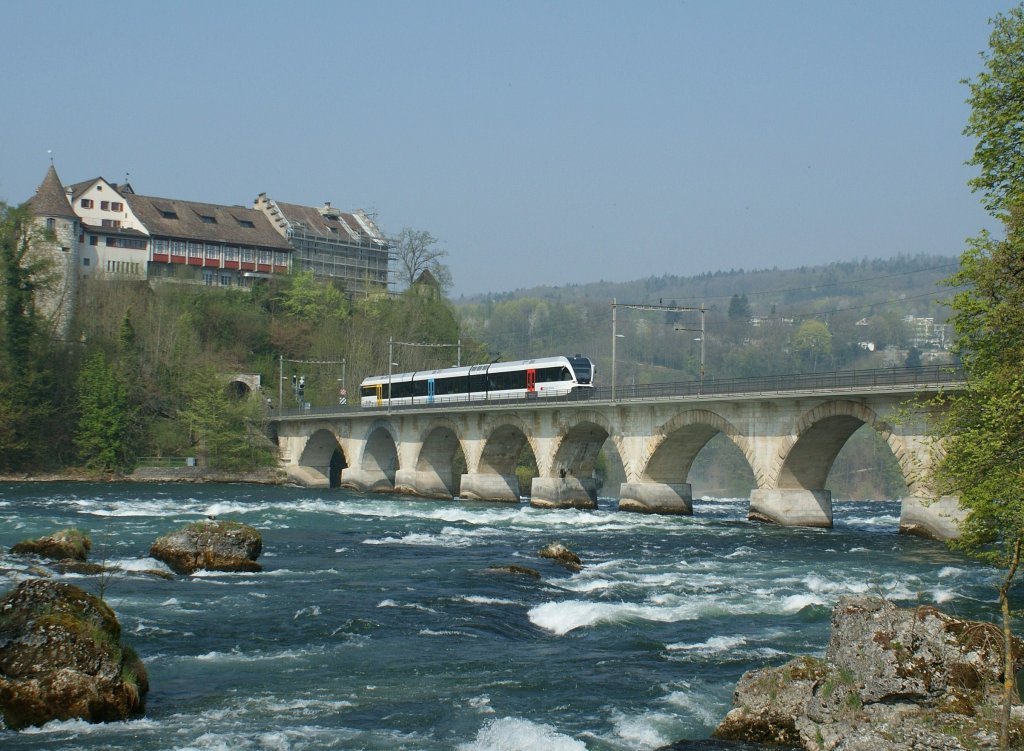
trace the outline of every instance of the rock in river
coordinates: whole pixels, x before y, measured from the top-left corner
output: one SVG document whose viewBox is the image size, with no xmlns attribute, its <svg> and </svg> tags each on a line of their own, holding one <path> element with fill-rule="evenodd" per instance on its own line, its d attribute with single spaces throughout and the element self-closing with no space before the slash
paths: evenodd
<svg viewBox="0 0 1024 751">
<path fill-rule="evenodd" d="M 259 532 L 251 526 L 231 521 L 203 521 L 190 524 L 176 531 L 157 539 L 150 548 L 150 555 L 166 564 L 177 573 L 186 575 L 200 569 L 231 572 L 260 572 L 262 568 L 256 561 L 262 551 L 262 541 Z"/>
<path fill-rule="evenodd" d="M 6 726 L 16 730 L 54 720 L 81 719 L 91 722 L 123 720 L 143 712 L 148 681 L 144 667 L 135 652 L 121 644 L 119 624 L 112 610 L 101 600 L 75 586 L 48 580 L 35 579 L 22 582 L 0 600 L 0 713 Z"/>
<path fill-rule="evenodd" d="M 538 555 L 543 558 L 553 559 L 561 563 L 571 570 L 576 571 L 581 570 L 582 564 L 580 557 L 570 549 L 561 543 L 551 543 L 538 551 Z"/>
<path fill-rule="evenodd" d="M 69 528 L 57 532 L 51 535 L 41 537 L 34 540 L 26 540 L 12 545 L 11 552 L 18 554 L 34 554 L 46 559 L 85 561 L 91 546 L 91 540 L 86 534 L 77 529 Z"/>
<path fill-rule="evenodd" d="M 734 692 L 734 707 L 713 734 L 718 738 L 789 745 L 815 751 L 913 751 L 921 749 L 958 749 L 993 746 L 1003 677 L 1002 633 L 992 624 L 955 618 L 927 605 L 903 609 L 875 596 L 843 597 L 833 610 L 831 636 L 824 660 L 801 656 L 780 667 L 746 672 Z M 1010 741 L 1014 748 L 1024 746 L 1024 712 L 1016 698 Z M 1013 651 L 1017 670 L 1024 655 L 1024 642 L 1014 638 Z"/>
</svg>

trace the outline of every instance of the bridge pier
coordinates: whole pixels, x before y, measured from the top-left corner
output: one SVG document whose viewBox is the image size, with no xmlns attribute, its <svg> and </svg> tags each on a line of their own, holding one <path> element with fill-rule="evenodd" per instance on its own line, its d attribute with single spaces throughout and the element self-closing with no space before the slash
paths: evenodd
<svg viewBox="0 0 1024 751">
<path fill-rule="evenodd" d="M 284 467 L 287 476 L 289 480 L 301 486 L 313 488 L 329 488 L 329 477 L 324 473 L 325 468 L 329 473 L 329 467 L 323 468 L 289 464 Z"/>
<path fill-rule="evenodd" d="M 367 470 L 356 467 L 349 467 L 342 470 L 340 481 L 340 487 L 348 488 L 361 492 L 393 492 L 395 488 L 392 480 L 383 470 Z"/>
<path fill-rule="evenodd" d="M 595 509 L 597 505 L 597 494 L 596 481 L 592 478 L 580 478 L 573 476 L 564 477 L 537 477 L 532 480 L 530 505 L 539 508 L 566 508 Z"/>
<path fill-rule="evenodd" d="M 960 525 L 967 514 L 959 507 L 959 501 L 956 497 L 946 496 L 936 499 L 929 499 L 916 496 L 910 496 L 902 498 L 899 532 L 903 534 L 909 534 L 942 541 L 959 538 L 960 534 Z"/>
<path fill-rule="evenodd" d="M 831 492 L 827 490 L 787 489 L 754 489 L 750 496 L 749 520 L 771 523 L 787 526 L 801 526 L 825 528 L 831 528 L 833 524 Z"/>
<path fill-rule="evenodd" d="M 436 472 L 428 470 L 398 469 L 396 473 L 394 487 L 395 492 L 430 498 L 452 500 L 453 494 L 447 485 Z"/>
<path fill-rule="evenodd" d="M 460 488 L 460 497 L 467 499 L 474 500 L 516 503 L 520 502 L 519 481 L 515 475 L 507 475 L 496 473 L 470 473 L 461 475 Z"/>
<path fill-rule="evenodd" d="M 673 514 L 692 515 L 692 492 L 690 483 L 628 482 L 620 484 L 619 502 L 618 507 L 620 511 L 644 513 Z"/>
</svg>

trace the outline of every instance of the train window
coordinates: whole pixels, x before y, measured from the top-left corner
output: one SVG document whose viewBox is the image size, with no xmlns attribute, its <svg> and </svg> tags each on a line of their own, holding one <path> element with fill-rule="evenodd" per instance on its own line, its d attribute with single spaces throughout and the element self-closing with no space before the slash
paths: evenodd
<svg viewBox="0 0 1024 751">
<path fill-rule="evenodd" d="M 588 358 L 582 357 L 574 357 L 569 359 L 569 361 L 575 371 L 577 381 L 582 384 L 588 384 L 592 382 L 593 374 L 592 362 Z"/>
<path fill-rule="evenodd" d="M 506 390 L 525 389 L 527 386 L 527 379 L 526 370 L 521 371 L 503 372 L 490 374 L 489 378 L 490 390 Z M 542 371 L 537 371 L 537 377 L 540 381 Z"/>
<path fill-rule="evenodd" d="M 465 380 L 458 377 L 450 377 L 435 380 L 435 396 L 447 396 L 465 393 L 464 389 L 465 385 Z"/>
<path fill-rule="evenodd" d="M 562 367 L 552 367 L 537 370 L 537 382 L 550 383 L 566 380 L 571 380 L 571 376 L 566 368 Z"/>
<path fill-rule="evenodd" d="M 471 392 L 482 392 L 487 391 L 487 378 L 486 374 L 479 374 L 473 373 L 469 378 L 469 387 Z"/>
</svg>

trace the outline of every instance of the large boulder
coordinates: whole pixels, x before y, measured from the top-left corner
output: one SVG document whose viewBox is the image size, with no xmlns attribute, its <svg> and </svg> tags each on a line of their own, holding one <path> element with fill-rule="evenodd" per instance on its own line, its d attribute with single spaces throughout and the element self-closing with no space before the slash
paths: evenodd
<svg viewBox="0 0 1024 751">
<path fill-rule="evenodd" d="M 55 560 L 64 560 L 85 561 L 91 546 L 91 541 L 88 535 L 77 529 L 69 528 L 57 532 L 51 535 L 41 537 L 34 540 L 25 540 L 15 544 L 11 548 L 11 552 L 17 554 L 33 554 L 43 558 Z"/>
<path fill-rule="evenodd" d="M 148 684 L 145 668 L 135 652 L 120 643 L 120 626 L 113 612 L 102 600 L 74 586 L 48 580 L 32 579 L 21 583 L 0 600 L 0 713 L 6 726 L 16 730 L 54 720 L 82 719 L 91 722 L 123 720 L 142 713 Z"/>
<path fill-rule="evenodd" d="M 191 524 L 156 540 L 151 547 L 149 555 L 167 564 L 176 573 L 188 575 L 200 569 L 231 572 L 260 572 L 263 568 L 256 561 L 262 551 L 262 541 L 259 532 L 251 526 L 231 521 L 214 521 L 210 520 Z"/>
<path fill-rule="evenodd" d="M 833 611 L 831 636 L 824 660 L 802 657 L 779 667 L 748 672 L 741 679 L 734 694 L 734 707 L 713 734 L 717 739 L 779 743 L 816 751 L 908 751 L 912 749 L 960 749 L 982 745 L 994 738 L 1003 682 L 1001 633 L 994 625 L 951 617 L 930 606 L 902 609 L 878 597 L 843 597 Z M 1024 712 L 1016 699 L 1013 734 L 1016 743 L 1024 744 Z M 1015 638 L 1013 648 L 1018 670 L 1024 655 L 1024 642 Z"/>
</svg>

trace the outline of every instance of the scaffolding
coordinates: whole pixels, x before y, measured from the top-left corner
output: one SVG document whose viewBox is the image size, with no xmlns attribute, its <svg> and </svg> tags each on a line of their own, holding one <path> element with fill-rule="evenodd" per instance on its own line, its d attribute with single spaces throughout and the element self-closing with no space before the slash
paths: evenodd
<svg viewBox="0 0 1024 751">
<path fill-rule="evenodd" d="M 388 284 L 389 266 L 392 256 L 389 245 L 383 240 L 368 238 L 342 240 L 310 231 L 296 223 L 289 228 L 287 238 L 294 249 L 292 257 L 293 268 L 300 271 L 312 271 L 315 276 L 343 280 L 349 293 L 365 296 L 375 291 L 386 291 Z"/>
</svg>

